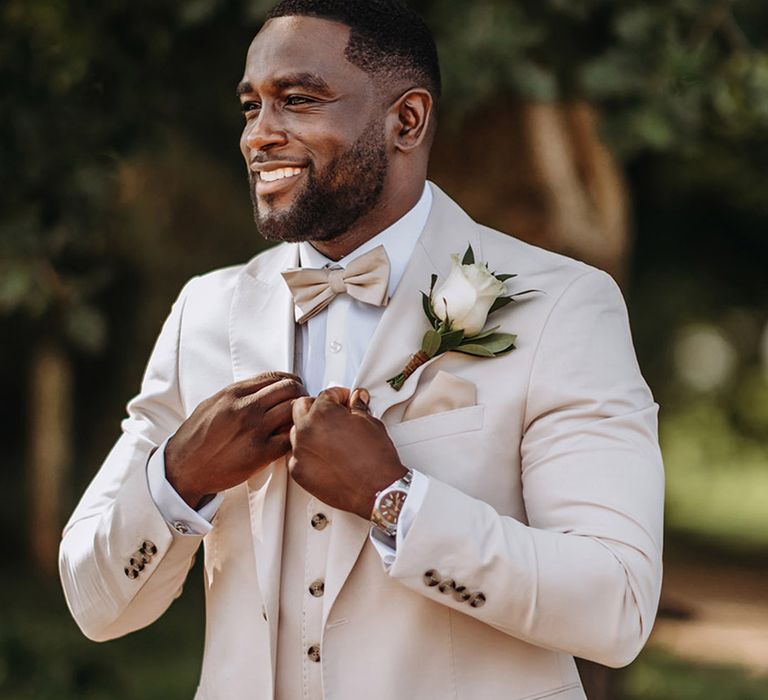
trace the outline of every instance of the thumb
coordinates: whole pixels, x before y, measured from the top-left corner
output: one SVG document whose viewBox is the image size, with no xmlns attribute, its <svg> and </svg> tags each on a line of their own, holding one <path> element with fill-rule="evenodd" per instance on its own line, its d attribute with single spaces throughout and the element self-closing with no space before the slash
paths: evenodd
<svg viewBox="0 0 768 700">
<path fill-rule="evenodd" d="M 368 413 L 370 412 L 369 403 L 370 405 L 370 394 L 365 388 L 355 388 L 352 393 L 349 400 L 349 409 L 353 411 L 362 411 Z"/>
</svg>

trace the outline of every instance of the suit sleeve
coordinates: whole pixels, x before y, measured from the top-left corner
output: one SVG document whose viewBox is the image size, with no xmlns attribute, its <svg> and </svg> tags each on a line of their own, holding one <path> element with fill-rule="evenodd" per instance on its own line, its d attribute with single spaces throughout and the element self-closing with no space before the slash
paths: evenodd
<svg viewBox="0 0 768 700">
<path fill-rule="evenodd" d="M 498 513 L 490 505 L 432 477 L 422 504 L 389 573 L 410 588 L 529 643 L 620 668 L 635 659 L 651 632 L 660 596 L 664 477 L 657 437 L 657 408 L 637 366 L 624 301 L 611 277 L 592 270 L 573 281 L 556 302 L 543 329 L 532 366 L 521 449 L 521 477 L 528 524 Z M 452 579 L 469 593 L 483 594 L 474 603 L 439 593 L 435 577 Z"/>
<path fill-rule="evenodd" d="M 153 501 L 147 481 L 147 463 L 153 452 L 185 419 L 179 391 L 178 360 L 181 321 L 188 290 L 194 280 L 183 289 L 163 327 L 151 355 L 139 393 L 128 405 L 128 417 L 122 422 L 122 433 L 80 501 L 64 529 L 59 554 L 59 570 L 66 600 L 73 617 L 85 635 L 96 641 L 113 639 L 148 625 L 160 616 L 180 593 L 203 536 L 181 535 L 169 526 Z"/>
</svg>

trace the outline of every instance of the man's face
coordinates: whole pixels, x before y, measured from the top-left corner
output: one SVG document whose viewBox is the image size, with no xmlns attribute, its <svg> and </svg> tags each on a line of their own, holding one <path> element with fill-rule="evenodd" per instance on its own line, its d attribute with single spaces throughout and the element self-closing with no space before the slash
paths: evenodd
<svg viewBox="0 0 768 700">
<path fill-rule="evenodd" d="M 342 24 L 309 17 L 283 17 L 270 20 L 253 41 L 247 56 L 245 73 L 238 91 L 246 122 L 240 144 L 248 169 L 255 218 L 264 237 L 270 240 L 329 240 L 348 229 L 379 201 L 388 164 L 384 127 L 384 107 L 373 81 L 367 73 L 348 62 L 344 54 L 350 30 Z"/>
</svg>

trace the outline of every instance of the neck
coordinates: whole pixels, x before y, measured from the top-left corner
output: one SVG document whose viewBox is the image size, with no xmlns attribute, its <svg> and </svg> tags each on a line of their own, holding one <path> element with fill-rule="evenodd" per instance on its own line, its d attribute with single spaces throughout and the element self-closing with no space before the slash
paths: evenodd
<svg viewBox="0 0 768 700">
<path fill-rule="evenodd" d="M 328 241 L 310 241 L 310 244 L 327 258 L 336 261 L 344 257 L 372 238 L 386 229 L 405 215 L 417 204 L 423 193 L 424 181 L 417 185 L 403 186 L 400 190 L 396 187 L 383 193 L 379 201 L 373 208 L 359 219 L 350 229 Z"/>
</svg>

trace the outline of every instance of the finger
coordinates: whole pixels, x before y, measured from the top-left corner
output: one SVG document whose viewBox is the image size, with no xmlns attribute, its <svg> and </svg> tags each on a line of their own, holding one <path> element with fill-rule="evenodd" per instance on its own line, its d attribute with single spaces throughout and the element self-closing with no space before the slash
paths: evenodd
<svg viewBox="0 0 768 700">
<path fill-rule="evenodd" d="M 343 406 L 346 407 L 350 397 L 350 391 L 348 388 L 337 386 L 332 386 L 320 392 L 317 398 L 318 405 L 318 409 L 333 405 Z"/>
<path fill-rule="evenodd" d="M 287 453 L 291 450 L 291 444 L 289 434 L 286 432 L 271 436 L 269 439 L 269 450 L 275 459 Z"/>
<path fill-rule="evenodd" d="M 230 388 L 234 393 L 236 397 L 244 397 L 257 392 L 271 385 L 286 379 L 291 379 L 299 384 L 303 384 L 301 377 L 292 373 L 277 371 L 271 371 L 262 373 L 250 378 L 234 384 Z"/>
<path fill-rule="evenodd" d="M 279 432 L 284 429 L 287 430 L 293 423 L 293 419 L 292 415 L 293 411 L 292 401 L 285 401 L 269 409 L 263 416 L 261 423 L 264 430 L 268 433 Z"/>
<path fill-rule="evenodd" d="M 305 386 L 301 383 L 292 378 L 284 378 L 277 382 L 269 385 L 252 394 L 247 396 L 242 399 L 246 408 L 251 407 L 260 412 L 265 412 L 281 403 L 286 402 L 290 403 L 293 400 L 308 394 Z"/>
<path fill-rule="evenodd" d="M 304 423 L 307 418 L 311 408 L 316 401 L 310 397 L 302 397 L 292 401 L 292 417 L 294 425 L 299 425 Z"/>
<path fill-rule="evenodd" d="M 361 411 L 366 413 L 370 413 L 370 394 L 365 388 L 355 388 L 352 393 L 349 400 L 349 408 L 353 411 Z"/>
</svg>

